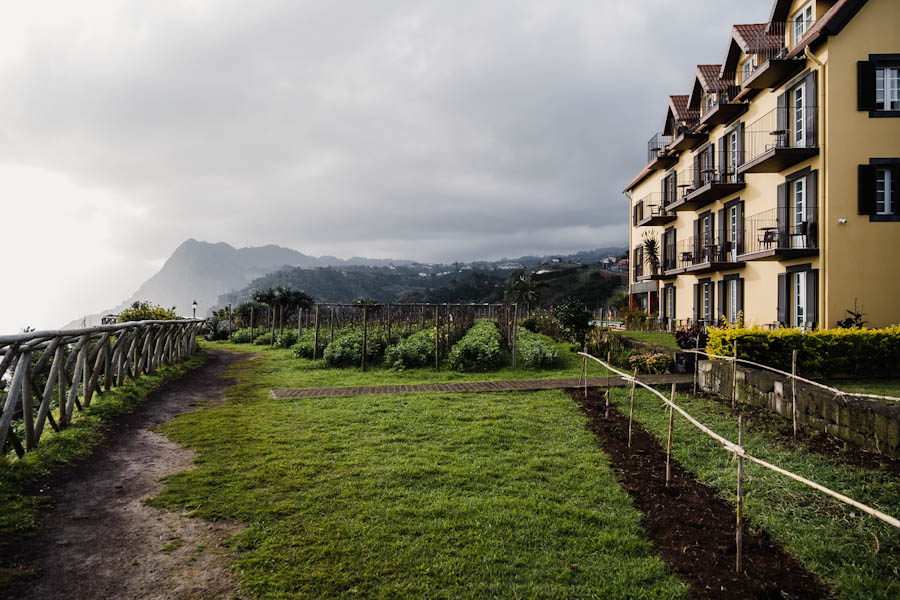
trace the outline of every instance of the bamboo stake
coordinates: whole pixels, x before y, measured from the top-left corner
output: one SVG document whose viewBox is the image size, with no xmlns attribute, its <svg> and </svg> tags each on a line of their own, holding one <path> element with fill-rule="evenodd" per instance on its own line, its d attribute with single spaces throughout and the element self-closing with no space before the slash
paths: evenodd
<svg viewBox="0 0 900 600">
<path fill-rule="evenodd" d="M 313 360 L 316 360 L 318 356 L 319 340 L 320 327 L 319 320 L 319 306 L 317 303 L 315 307 L 314 322 L 314 341 Z"/>
<path fill-rule="evenodd" d="M 628 428 L 628 442 L 627 447 L 630 448 L 632 439 L 632 426 L 634 411 L 634 397 L 635 399 L 636 378 L 638 371 L 637 367 L 634 368 L 633 377 L 631 383 L 630 404 Z"/>
<path fill-rule="evenodd" d="M 743 483 L 743 457 L 738 453 L 737 478 L 736 520 L 736 564 L 735 566 L 736 572 L 740 573 L 742 569 L 742 507 L 743 493 L 742 489 Z M 738 442 L 739 447 L 743 452 L 743 442 L 744 432 L 743 415 L 739 415 L 738 420 L 739 431 Z"/>
<path fill-rule="evenodd" d="M 611 387 L 610 374 L 610 370 L 607 368 L 606 387 L 605 412 L 605 418 L 609 418 L 610 397 Z M 607 358 L 607 363 L 611 365 L 611 351 L 608 351 Z"/>
<path fill-rule="evenodd" d="M 732 362 L 732 393 L 731 395 L 732 409 L 736 409 L 737 382 L 736 376 L 737 362 L 737 341 L 735 340 L 733 345 L 733 349 L 734 359 Z"/>
<path fill-rule="evenodd" d="M 587 399 L 587 358 L 583 356 L 583 365 L 581 375 L 581 383 L 583 383 L 583 397 Z"/>
<path fill-rule="evenodd" d="M 797 351 L 795 348 L 792 352 L 792 371 L 791 382 L 792 404 L 792 413 L 793 435 L 794 439 L 796 439 L 799 428 L 799 419 L 797 403 L 796 376 L 797 378 Z"/>
<path fill-rule="evenodd" d="M 694 362 L 695 362 L 694 368 L 693 387 L 693 395 L 696 396 L 697 394 L 698 367 L 699 365 L 699 354 L 695 354 Z M 699 344 L 700 334 L 698 333 L 695 345 L 695 349 L 699 352 Z"/>
<path fill-rule="evenodd" d="M 669 407 L 668 434 L 667 442 L 666 465 L 666 487 L 669 487 L 671 479 L 671 455 L 673 435 L 673 429 L 674 411 L 671 404 Z M 674 398 L 676 385 L 673 383 L 672 385 L 670 402 L 674 403 Z"/>
</svg>

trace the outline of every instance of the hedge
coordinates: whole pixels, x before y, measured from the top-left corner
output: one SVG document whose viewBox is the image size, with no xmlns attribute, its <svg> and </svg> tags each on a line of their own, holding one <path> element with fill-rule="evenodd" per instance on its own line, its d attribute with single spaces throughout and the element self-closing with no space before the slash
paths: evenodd
<svg viewBox="0 0 900 600">
<path fill-rule="evenodd" d="M 323 357 L 328 365 L 334 367 L 361 366 L 363 339 L 363 333 L 361 329 L 355 329 L 338 337 L 326 347 L 323 353 Z M 366 345 L 367 362 L 374 363 L 382 354 L 384 350 L 384 342 L 376 336 L 369 336 Z"/>
<path fill-rule="evenodd" d="M 418 332 L 388 347 L 385 352 L 385 364 L 390 368 L 396 370 L 425 367 L 434 364 L 435 340 L 435 329 L 431 327 Z"/>
<path fill-rule="evenodd" d="M 504 361 L 504 353 L 501 347 L 501 335 L 495 323 L 486 319 L 475 323 L 461 340 L 454 345 L 449 356 L 449 364 L 452 369 L 459 371 L 485 371 L 499 368 Z"/>
<path fill-rule="evenodd" d="M 835 329 L 806 332 L 790 329 L 764 330 L 757 328 L 710 328 L 707 353 L 728 356 L 733 355 L 733 343 L 737 341 L 739 358 L 755 362 L 790 372 L 792 351 L 798 350 L 798 374 L 805 376 L 896 376 L 900 362 L 900 325 L 882 329 Z"/>
<path fill-rule="evenodd" d="M 559 356 L 556 347 L 545 337 L 536 333 L 531 332 L 523 327 L 518 327 L 518 338 L 516 343 L 518 358 L 518 362 L 523 366 L 529 368 L 549 368 L 553 366 L 557 363 Z"/>
</svg>

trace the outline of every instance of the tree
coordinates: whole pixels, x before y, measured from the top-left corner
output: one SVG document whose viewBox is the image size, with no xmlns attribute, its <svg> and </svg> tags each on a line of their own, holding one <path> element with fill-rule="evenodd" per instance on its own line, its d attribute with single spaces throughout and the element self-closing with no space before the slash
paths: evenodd
<svg viewBox="0 0 900 600">
<path fill-rule="evenodd" d="M 552 312 L 566 336 L 566 338 L 582 347 L 587 333 L 590 329 L 593 316 L 581 300 L 569 297 L 555 306 Z"/>
<path fill-rule="evenodd" d="M 118 314 L 117 318 L 119 323 L 148 320 L 173 320 L 179 318 L 175 311 L 174 305 L 171 309 L 166 309 L 160 306 L 153 304 L 148 301 L 135 301 L 130 307 L 125 309 Z"/>
<path fill-rule="evenodd" d="M 658 238 L 649 233 L 645 233 L 642 240 L 642 244 L 645 261 L 650 268 L 653 275 L 658 274 L 660 264 L 659 243 Z"/>
<path fill-rule="evenodd" d="M 526 303 L 526 312 L 532 303 L 536 303 L 539 307 L 541 299 L 541 292 L 549 287 L 545 282 L 538 282 L 534 281 L 530 272 L 521 270 L 514 273 L 511 277 L 505 293 L 506 297 L 512 302 L 517 304 L 522 302 Z"/>
</svg>

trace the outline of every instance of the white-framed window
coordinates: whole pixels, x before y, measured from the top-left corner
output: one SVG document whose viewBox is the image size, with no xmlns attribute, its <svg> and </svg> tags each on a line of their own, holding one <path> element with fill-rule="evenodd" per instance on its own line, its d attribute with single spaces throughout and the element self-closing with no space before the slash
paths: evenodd
<svg viewBox="0 0 900 600">
<path fill-rule="evenodd" d="M 727 282 L 728 311 L 727 316 L 729 323 L 733 324 L 737 322 L 737 309 L 738 283 L 737 279 L 732 279 Z"/>
<path fill-rule="evenodd" d="M 710 292 L 711 284 L 707 282 L 702 284 L 702 294 L 701 315 L 701 319 L 705 320 L 710 321 L 711 312 L 710 303 Z"/>
<path fill-rule="evenodd" d="M 715 107 L 716 103 L 716 96 L 713 92 L 705 96 L 705 107 L 704 114 L 708 113 Z"/>
<path fill-rule="evenodd" d="M 875 69 L 875 106 L 876 110 L 900 110 L 900 67 L 884 67 Z"/>
<path fill-rule="evenodd" d="M 806 103 L 807 101 L 805 88 L 805 84 L 800 84 L 791 92 L 792 103 L 793 147 L 806 147 L 806 112 L 807 108 Z"/>
<path fill-rule="evenodd" d="M 756 59 L 755 55 L 749 55 L 741 65 L 741 79 L 742 83 L 749 79 L 750 77 L 756 69 Z"/>
<path fill-rule="evenodd" d="M 732 262 L 736 262 L 737 258 L 737 250 L 738 230 L 737 228 L 738 206 L 734 205 L 728 209 L 730 252 Z"/>
<path fill-rule="evenodd" d="M 801 41 L 803 37 L 812 25 L 813 21 L 813 3 L 810 2 L 793 15 L 791 20 L 792 46 L 796 46 Z"/>
<path fill-rule="evenodd" d="M 883 215 L 890 215 L 895 213 L 895 200 L 894 196 L 895 184 L 892 169 L 881 168 L 875 170 L 875 202 L 876 214 Z"/>
<path fill-rule="evenodd" d="M 666 287 L 666 303 L 667 315 L 670 320 L 674 321 L 675 317 L 675 290 L 674 286 Z"/>
<path fill-rule="evenodd" d="M 737 171 L 739 155 L 738 148 L 738 132 L 735 130 L 728 135 L 728 156 L 729 172 L 728 177 L 730 181 L 735 182 L 737 181 Z"/>
<path fill-rule="evenodd" d="M 793 277 L 793 326 L 796 327 L 804 327 L 807 312 L 807 272 L 796 272 Z"/>
<path fill-rule="evenodd" d="M 806 190 L 806 178 L 802 177 L 795 180 L 791 185 L 791 233 L 797 234 L 801 233 L 802 224 L 806 221 L 806 207 L 807 203 Z M 806 237 L 802 235 L 790 235 L 791 248 L 806 248 Z"/>
</svg>

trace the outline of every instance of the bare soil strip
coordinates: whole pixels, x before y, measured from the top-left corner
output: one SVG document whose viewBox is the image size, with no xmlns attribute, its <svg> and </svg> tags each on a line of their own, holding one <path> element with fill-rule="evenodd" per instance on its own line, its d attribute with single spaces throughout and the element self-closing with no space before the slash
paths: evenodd
<svg viewBox="0 0 900 600">
<path fill-rule="evenodd" d="M 232 382 L 222 377 L 225 367 L 247 356 L 211 351 L 209 361 L 203 366 L 152 394 L 137 411 L 114 422 L 110 436 L 89 458 L 59 474 L 37 492 L 50 495 L 53 508 L 44 514 L 45 531 L 25 543 L 17 557 L 2 562 L 26 570 L 36 570 L 41 575 L 23 584 L 14 597 L 52 599 L 140 598 L 145 599 L 238 598 L 236 580 L 228 568 L 230 560 L 221 543 L 240 529 L 237 525 L 202 521 L 147 506 L 142 502 L 162 490 L 161 477 L 192 468 L 192 453 L 151 430 L 182 412 L 224 400 L 224 391 Z"/>
<path fill-rule="evenodd" d="M 609 455 L 623 485 L 644 515 L 643 525 L 656 550 L 676 574 L 692 586 L 696 598 L 721 598 L 730 600 L 780 598 L 805 599 L 826 598 L 832 595 L 816 576 L 807 570 L 763 533 L 759 535 L 745 529 L 743 540 L 743 573 L 735 573 L 735 508 L 717 496 L 714 489 L 700 482 L 676 462 L 672 461 L 672 485 L 665 487 L 665 450 L 638 422 L 633 423 L 632 449 L 627 448 L 627 417 L 610 406 L 609 418 L 605 418 L 605 403 L 602 391 L 590 391 L 586 400 L 580 392 L 571 394 L 589 419 L 589 428 L 597 435 L 601 448 Z"/>
</svg>

